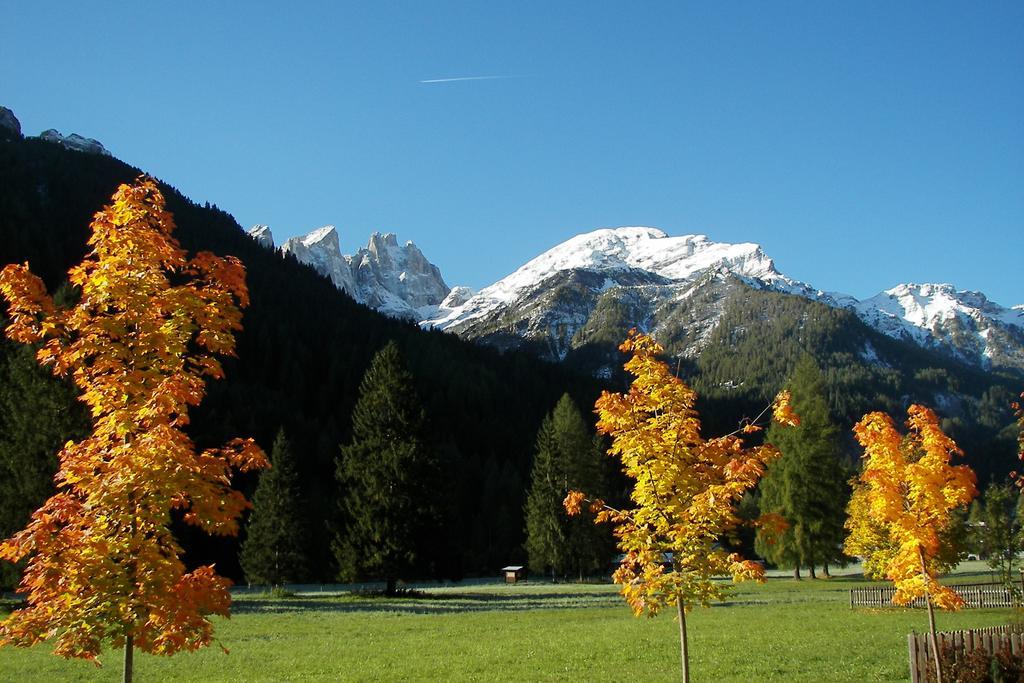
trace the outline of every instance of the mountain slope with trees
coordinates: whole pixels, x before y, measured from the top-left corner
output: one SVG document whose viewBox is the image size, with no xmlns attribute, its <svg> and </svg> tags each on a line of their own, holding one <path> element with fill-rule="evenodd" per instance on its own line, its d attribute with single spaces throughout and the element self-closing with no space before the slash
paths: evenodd
<svg viewBox="0 0 1024 683">
<path fill-rule="evenodd" d="M 340 444 L 350 441 L 351 416 L 359 383 L 374 353 L 393 339 L 411 369 L 426 412 L 431 416 L 435 440 L 447 461 L 454 462 L 451 504 L 456 522 L 445 532 L 459 543 L 458 564 L 465 573 L 493 572 L 499 566 L 524 559 L 522 511 L 534 437 L 543 417 L 567 389 L 581 405 L 591 405 L 600 390 L 597 382 L 521 353 L 502 354 L 440 332 L 424 332 L 413 324 L 392 320 L 355 302 L 310 268 L 264 248 L 246 234 L 230 215 L 214 206 L 195 204 L 166 184 L 161 184 L 182 245 L 192 253 L 200 249 L 237 256 L 246 266 L 251 302 L 238 335 L 237 358 L 225 362 L 227 380 L 211 383 L 206 400 L 194 414 L 190 432 L 200 448 L 240 433 L 251 434 L 268 450 L 279 427 L 289 435 L 310 525 L 308 580 L 331 580 L 335 574 L 328 530 L 335 512 L 334 460 Z M 0 263 L 30 262 L 52 291 L 64 281 L 67 267 L 85 254 L 89 222 L 119 184 L 132 181 L 141 171 L 111 157 L 76 152 L 38 139 L 0 139 Z M 185 527 L 179 528 L 189 564 L 215 561 L 221 573 L 241 579 L 236 539 L 213 539 Z M 237 484 L 251 496 L 257 477 L 245 475 Z M 1 351 L 6 359 L 13 350 L 5 344 Z M 56 433 L 55 444 L 70 436 Z"/>
</svg>

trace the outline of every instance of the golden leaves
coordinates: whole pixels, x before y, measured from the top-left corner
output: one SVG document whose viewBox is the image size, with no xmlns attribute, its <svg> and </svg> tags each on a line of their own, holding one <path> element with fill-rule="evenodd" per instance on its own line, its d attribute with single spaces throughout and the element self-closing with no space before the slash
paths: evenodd
<svg viewBox="0 0 1024 683">
<path fill-rule="evenodd" d="M 876 577 L 883 575 L 893 581 L 898 591 L 892 600 L 898 604 L 905 604 L 919 597 L 929 596 L 934 605 L 955 610 L 959 605 L 957 597 L 935 581 L 935 575 L 943 568 L 937 557 L 941 549 L 940 534 L 949 524 L 951 510 L 967 505 L 976 494 L 974 472 L 965 465 L 952 466 L 949 459 L 962 453 L 953 440 L 943 433 L 934 412 L 920 404 L 908 408 L 907 433 L 901 436 L 890 416 L 876 411 L 864 416 L 854 429 L 857 439 L 865 449 L 863 470 L 857 482 L 848 509 L 847 528 L 851 531 L 844 547 L 848 553 L 864 557 L 866 573 Z"/>
<path fill-rule="evenodd" d="M 727 575 L 737 580 L 758 579 L 764 575 L 761 566 L 724 551 L 717 541 L 740 523 L 735 507 L 744 494 L 756 485 L 768 463 L 781 455 L 771 446 L 747 448 L 737 434 L 708 439 L 701 436 L 699 416 L 694 409 L 696 394 L 657 357 L 664 350 L 652 338 L 632 330 L 620 349 L 633 355 L 624 366 L 635 378 L 626 394 L 604 392 L 597 401 L 598 431 L 612 437 L 609 453 L 620 457 L 624 473 L 635 482 L 630 496 L 635 507 L 625 510 L 602 509 L 597 521 L 613 521 L 623 560 L 613 577 L 636 614 L 654 614 L 680 599 L 687 610 L 694 605 L 706 605 L 722 596 L 723 587 L 711 577 Z M 777 414 L 788 425 L 796 422 L 786 395 L 776 398 Z M 578 512 L 586 498 L 583 493 L 572 491 L 565 499 L 566 510 Z M 752 434 L 762 428 L 753 421 L 739 431 Z"/>
<path fill-rule="evenodd" d="M 774 399 L 772 405 L 772 411 L 773 419 L 780 424 L 793 427 L 799 426 L 800 422 L 799 418 L 793 410 L 791 404 L 791 393 L 787 390 L 783 390 L 778 393 Z"/>
<path fill-rule="evenodd" d="M 155 182 L 145 178 L 117 189 L 112 203 L 94 216 L 88 257 L 69 271 L 69 280 L 81 290 L 77 305 L 57 310 L 38 279 L 25 266 L 9 265 L 0 274 L 0 293 L 9 301 L 8 337 L 23 342 L 44 342 L 36 355 L 58 375 L 70 374 L 93 417 L 93 433 L 79 442 L 68 442 L 59 454 L 58 491 L 35 512 L 26 528 L 0 545 L 0 557 L 14 561 L 30 558 L 20 588 L 28 604 L 0 623 L 0 642 L 24 645 L 55 637 L 57 654 L 94 659 L 104 640 L 119 646 L 129 632 L 143 651 L 165 654 L 206 645 L 212 636 L 209 614 L 228 614 L 228 582 L 206 566 L 187 574 L 178 558 L 182 550 L 167 528 L 172 508 L 182 510 L 185 520 L 220 535 L 236 533 L 238 516 L 249 504 L 230 485 L 232 468 L 246 471 L 268 466 L 265 456 L 251 439 L 238 439 L 199 454 L 181 428 L 188 424 L 188 409 L 199 404 L 205 393 L 204 377 L 222 377 L 220 362 L 213 356 L 234 354 L 234 332 L 242 328 L 240 307 L 249 303 L 240 261 L 203 252 L 190 261 L 172 235 L 174 225 Z"/>
</svg>

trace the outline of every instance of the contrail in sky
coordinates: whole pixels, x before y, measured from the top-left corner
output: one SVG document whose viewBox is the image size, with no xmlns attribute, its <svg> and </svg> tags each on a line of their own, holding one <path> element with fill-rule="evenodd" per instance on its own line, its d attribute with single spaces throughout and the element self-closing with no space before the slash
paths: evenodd
<svg viewBox="0 0 1024 683">
<path fill-rule="evenodd" d="M 432 83 L 441 83 L 467 81 L 486 80 L 493 80 L 519 78 L 518 76 L 484 75 L 482 76 L 471 76 L 444 78 L 419 80 L 419 83 L 429 84 Z"/>
</svg>

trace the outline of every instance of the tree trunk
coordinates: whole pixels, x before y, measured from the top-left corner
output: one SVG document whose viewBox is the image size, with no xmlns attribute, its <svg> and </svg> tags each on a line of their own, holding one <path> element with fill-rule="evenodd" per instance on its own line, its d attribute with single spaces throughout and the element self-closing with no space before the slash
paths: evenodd
<svg viewBox="0 0 1024 683">
<path fill-rule="evenodd" d="M 823 564 L 823 574 L 825 578 L 831 578 L 829 567 L 829 565 L 827 562 Z"/>
<path fill-rule="evenodd" d="M 133 677 L 133 636 L 129 634 L 126 638 L 124 648 L 123 673 L 123 683 L 132 683 Z"/>
<path fill-rule="evenodd" d="M 797 564 L 794 569 L 794 571 L 793 578 L 797 580 L 801 580 L 800 566 Z"/>
<path fill-rule="evenodd" d="M 688 646 L 685 616 L 685 611 L 682 596 L 678 594 L 677 599 L 677 607 L 679 619 L 679 627 L 681 654 L 682 683 L 689 683 L 690 679 L 689 674 L 688 651 Z"/>
<path fill-rule="evenodd" d="M 387 596 L 392 596 L 396 595 L 397 591 L 397 579 L 389 576 L 386 580 L 386 590 L 385 592 Z"/>
<path fill-rule="evenodd" d="M 814 564 L 810 564 L 809 569 L 810 578 L 812 579 L 816 579 L 817 578 L 815 570 L 815 566 Z"/>
<path fill-rule="evenodd" d="M 942 676 L 941 663 L 937 643 L 937 634 L 933 607 L 929 592 L 926 587 L 925 595 L 929 621 L 929 637 L 936 673 L 936 683 L 942 683 L 943 679 Z M 927 581 L 928 577 L 923 549 L 920 545 L 918 548 L 922 574 L 923 578 Z"/>
</svg>

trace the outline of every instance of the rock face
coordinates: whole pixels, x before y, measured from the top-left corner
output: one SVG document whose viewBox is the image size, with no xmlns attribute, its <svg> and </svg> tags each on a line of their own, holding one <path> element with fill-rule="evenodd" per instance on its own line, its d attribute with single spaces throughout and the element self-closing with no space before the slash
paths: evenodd
<svg viewBox="0 0 1024 683">
<path fill-rule="evenodd" d="M 98 141 L 94 139 L 84 137 L 75 133 L 64 136 L 54 129 L 48 129 L 39 135 L 39 138 L 45 141 L 61 145 L 67 149 L 87 153 L 110 156 L 110 152 Z"/>
<path fill-rule="evenodd" d="M 255 240 L 262 246 L 269 249 L 274 249 L 274 238 L 268 225 L 255 225 L 246 233 Z"/>
<path fill-rule="evenodd" d="M 0 132 L 5 132 L 13 135 L 18 138 L 22 137 L 21 124 L 12 111 L 6 107 L 0 106 Z"/>
<path fill-rule="evenodd" d="M 444 281 L 438 268 L 427 260 L 417 246 L 411 240 L 400 246 L 394 233 L 381 234 L 374 232 L 371 236 L 367 247 L 358 251 L 352 258 L 353 271 L 363 302 L 384 312 L 399 317 L 410 317 L 419 320 L 448 296 L 450 289 Z M 410 308 L 415 310 L 415 315 L 406 315 Z"/>
<path fill-rule="evenodd" d="M 428 261 L 416 245 L 410 241 L 401 246 L 393 233 L 373 233 L 367 246 L 350 255 L 341 254 L 336 227 L 328 225 L 302 236 L 289 239 L 281 248 L 283 252 L 291 254 L 298 260 L 311 266 L 355 299 L 390 316 L 418 321 L 435 313 L 439 304 L 448 296 L 450 290 L 437 267 Z M 273 244 L 267 226 L 255 226 L 248 232 L 263 243 L 266 238 Z"/>
<path fill-rule="evenodd" d="M 334 225 L 327 225 L 312 231 L 304 236 L 291 238 L 280 248 L 282 252 L 291 254 L 300 262 L 311 266 L 318 272 L 332 280 L 335 286 L 358 300 L 357 291 L 349 260 L 341 253 L 338 235 Z"/>
</svg>

